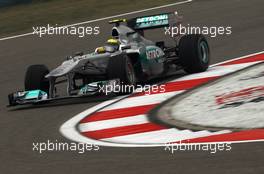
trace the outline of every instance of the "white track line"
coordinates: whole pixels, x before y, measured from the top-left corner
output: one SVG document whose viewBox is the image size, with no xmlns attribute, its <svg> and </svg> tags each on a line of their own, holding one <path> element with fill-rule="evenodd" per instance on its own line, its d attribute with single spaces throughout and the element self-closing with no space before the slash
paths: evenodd
<svg viewBox="0 0 264 174">
<path fill-rule="evenodd" d="M 128 15 L 150 11 L 159 9 L 173 6 L 183 4 L 192 2 L 194 0 L 185 0 L 187 1 L 183 1 L 169 4 L 155 7 L 145 9 L 141 10 L 133 11 L 134 12 L 129 12 L 121 14 L 110 16 L 96 19 L 72 24 L 61 26 L 59 27 L 68 27 L 81 25 L 96 22 L 106 20 L 113 18 L 115 18 Z M 28 33 L 17 35 L 1 38 L 0 37 L 0 41 L 8 40 L 21 37 L 28 36 L 33 34 L 33 32 L 29 33 Z"/>
<path fill-rule="evenodd" d="M 169 82 L 174 82 L 186 80 L 189 80 L 202 78 L 222 76 L 236 71 L 255 64 L 259 63 L 259 61 L 255 61 L 257 62 L 252 62 L 239 64 L 235 64 L 222 66 L 210 66 L 210 70 L 209 68 L 207 71 L 200 73 L 193 74 L 181 77 L 177 79 L 171 81 Z"/>
<path fill-rule="evenodd" d="M 85 123 L 81 123 L 79 126 L 79 128 L 80 132 L 93 131 L 107 129 L 117 127 L 134 125 L 139 124 L 149 123 L 148 119 L 147 119 L 146 115 L 135 115 L 137 116 L 133 116 L 122 118 L 111 119 L 107 120 L 97 121 Z"/>
<path fill-rule="evenodd" d="M 157 104 L 175 95 L 183 92 L 183 90 L 179 91 L 177 91 L 161 93 L 158 94 L 146 95 L 135 97 L 129 97 L 122 100 L 122 104 L 118 103 L 119 104 L 114 104 L 110 106 L 105 108 L 102 110 L 100 111 L 104 111 L 116 109 L 120 109 L 124 108 L 140 106 L 145 105 Z"/>
<path fill-rule="evenodd" d="M 99 139 L 102 141 L 112 142 L 123 143 L 127 144 L 130 143 L 135 143 L 135 141 L 140 144 L 153 144 L 153 142 L 158 143 L 156 144 L 161 144 L 165 142 L 174 142 L 197 138 L 199 137 L 215 135 L 220 134 L 232 132 L 227 130 L 215 132 L 210 132 L 206 130 L 201 131 L 193 132 L 189 130 L 179 130 L 175 128 L 169 128 L 171 129 L 167 129 L 155 131 L 140 133 L 129 135 L 119 136 L 111 138 Z"/>
<path fill-rule="evenodd" d="M 237 60 L 249 57 L 257 55 L 262 54 L 264 53 L 264 51 L 260 51 L 260 52 L 253 53 L 248 55 L 243 56 L 231 59 L 221 62 L 211 65 L 210 67 L 213 67 L 221 64 L 228 63 L 228 62 Z"/>
</svg>

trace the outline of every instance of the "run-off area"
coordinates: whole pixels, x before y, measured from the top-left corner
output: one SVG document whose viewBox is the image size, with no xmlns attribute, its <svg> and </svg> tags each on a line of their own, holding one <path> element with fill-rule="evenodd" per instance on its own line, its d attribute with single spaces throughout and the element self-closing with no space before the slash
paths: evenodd
<svg viewBox="0 0 264 174">
<path fill-rule="evenodd" d="M 196 89 L 185 96 L 171 108 L 171 115 L 174 119 L 188 124 L 207 127 L 236 128 L 248 129 L 253 128 L 264 128 L 264 64 L 262 63 L 255 66 L 228 76 L 214 82 L 210 84 Z"/>
</svg>

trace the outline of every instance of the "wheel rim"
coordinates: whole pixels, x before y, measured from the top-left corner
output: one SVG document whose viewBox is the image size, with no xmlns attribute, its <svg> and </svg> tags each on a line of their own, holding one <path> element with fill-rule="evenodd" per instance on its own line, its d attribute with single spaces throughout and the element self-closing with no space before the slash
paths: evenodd
<svg viewBox="0 0 264 174">
<path fill-rule="evenodd" d="M 209 57 L 208 59 L 209 53 L 209 51 L 207 43 L 204 41 L 203 40 L 200 44 L 201 59 L 203 63 L 208 63 Z"/>
</svg>

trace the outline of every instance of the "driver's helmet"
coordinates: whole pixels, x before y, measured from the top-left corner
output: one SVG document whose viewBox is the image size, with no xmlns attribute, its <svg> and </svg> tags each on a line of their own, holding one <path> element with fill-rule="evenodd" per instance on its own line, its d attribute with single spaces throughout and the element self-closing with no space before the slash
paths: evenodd
<svg viewBox="0 0 264 174">
<path fill-rule="evenodd" d="M 110 38 L 112 39 L 108 39 L 105 46 L 99 47 L 95 49 L 95 52 L 99 54 L 108 52 L 112 53 L 120 49 L 119 48 L 120 43 L 118 39 Z"/>
<path fill-rule="evenodd" d="M 118 39 L 111 38 L 109 39 L 108 39 L 106 43 L 108 46 L 112 46 L 115 50 L 118 50 L 120 43 Z"/>
</svg>

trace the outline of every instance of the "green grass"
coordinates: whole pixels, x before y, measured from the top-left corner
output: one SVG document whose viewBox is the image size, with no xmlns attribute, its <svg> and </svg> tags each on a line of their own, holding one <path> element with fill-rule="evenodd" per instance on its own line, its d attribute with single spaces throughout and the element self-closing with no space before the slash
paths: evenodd
<svg viewBox="0 0 264 174">
<path fill-rule="evenodd" d="M 142 1 L 134 0 L 81 0 L 75 1 L 77 0 L 33 0 L 33 3 L 14 6 L 3 8 L 0 9 L 0 37 L 11 36 L 9 35 L 19 34 L 27 32 L 32 32 L 32 26 L 45 26 L 48 24 L 54 25 L 56 24 L 61 25 L 74 23 L 107 16 L 114 15 L 157 6 L 175 2 L 176 0 L 140 0 Z"/>
</svg>

